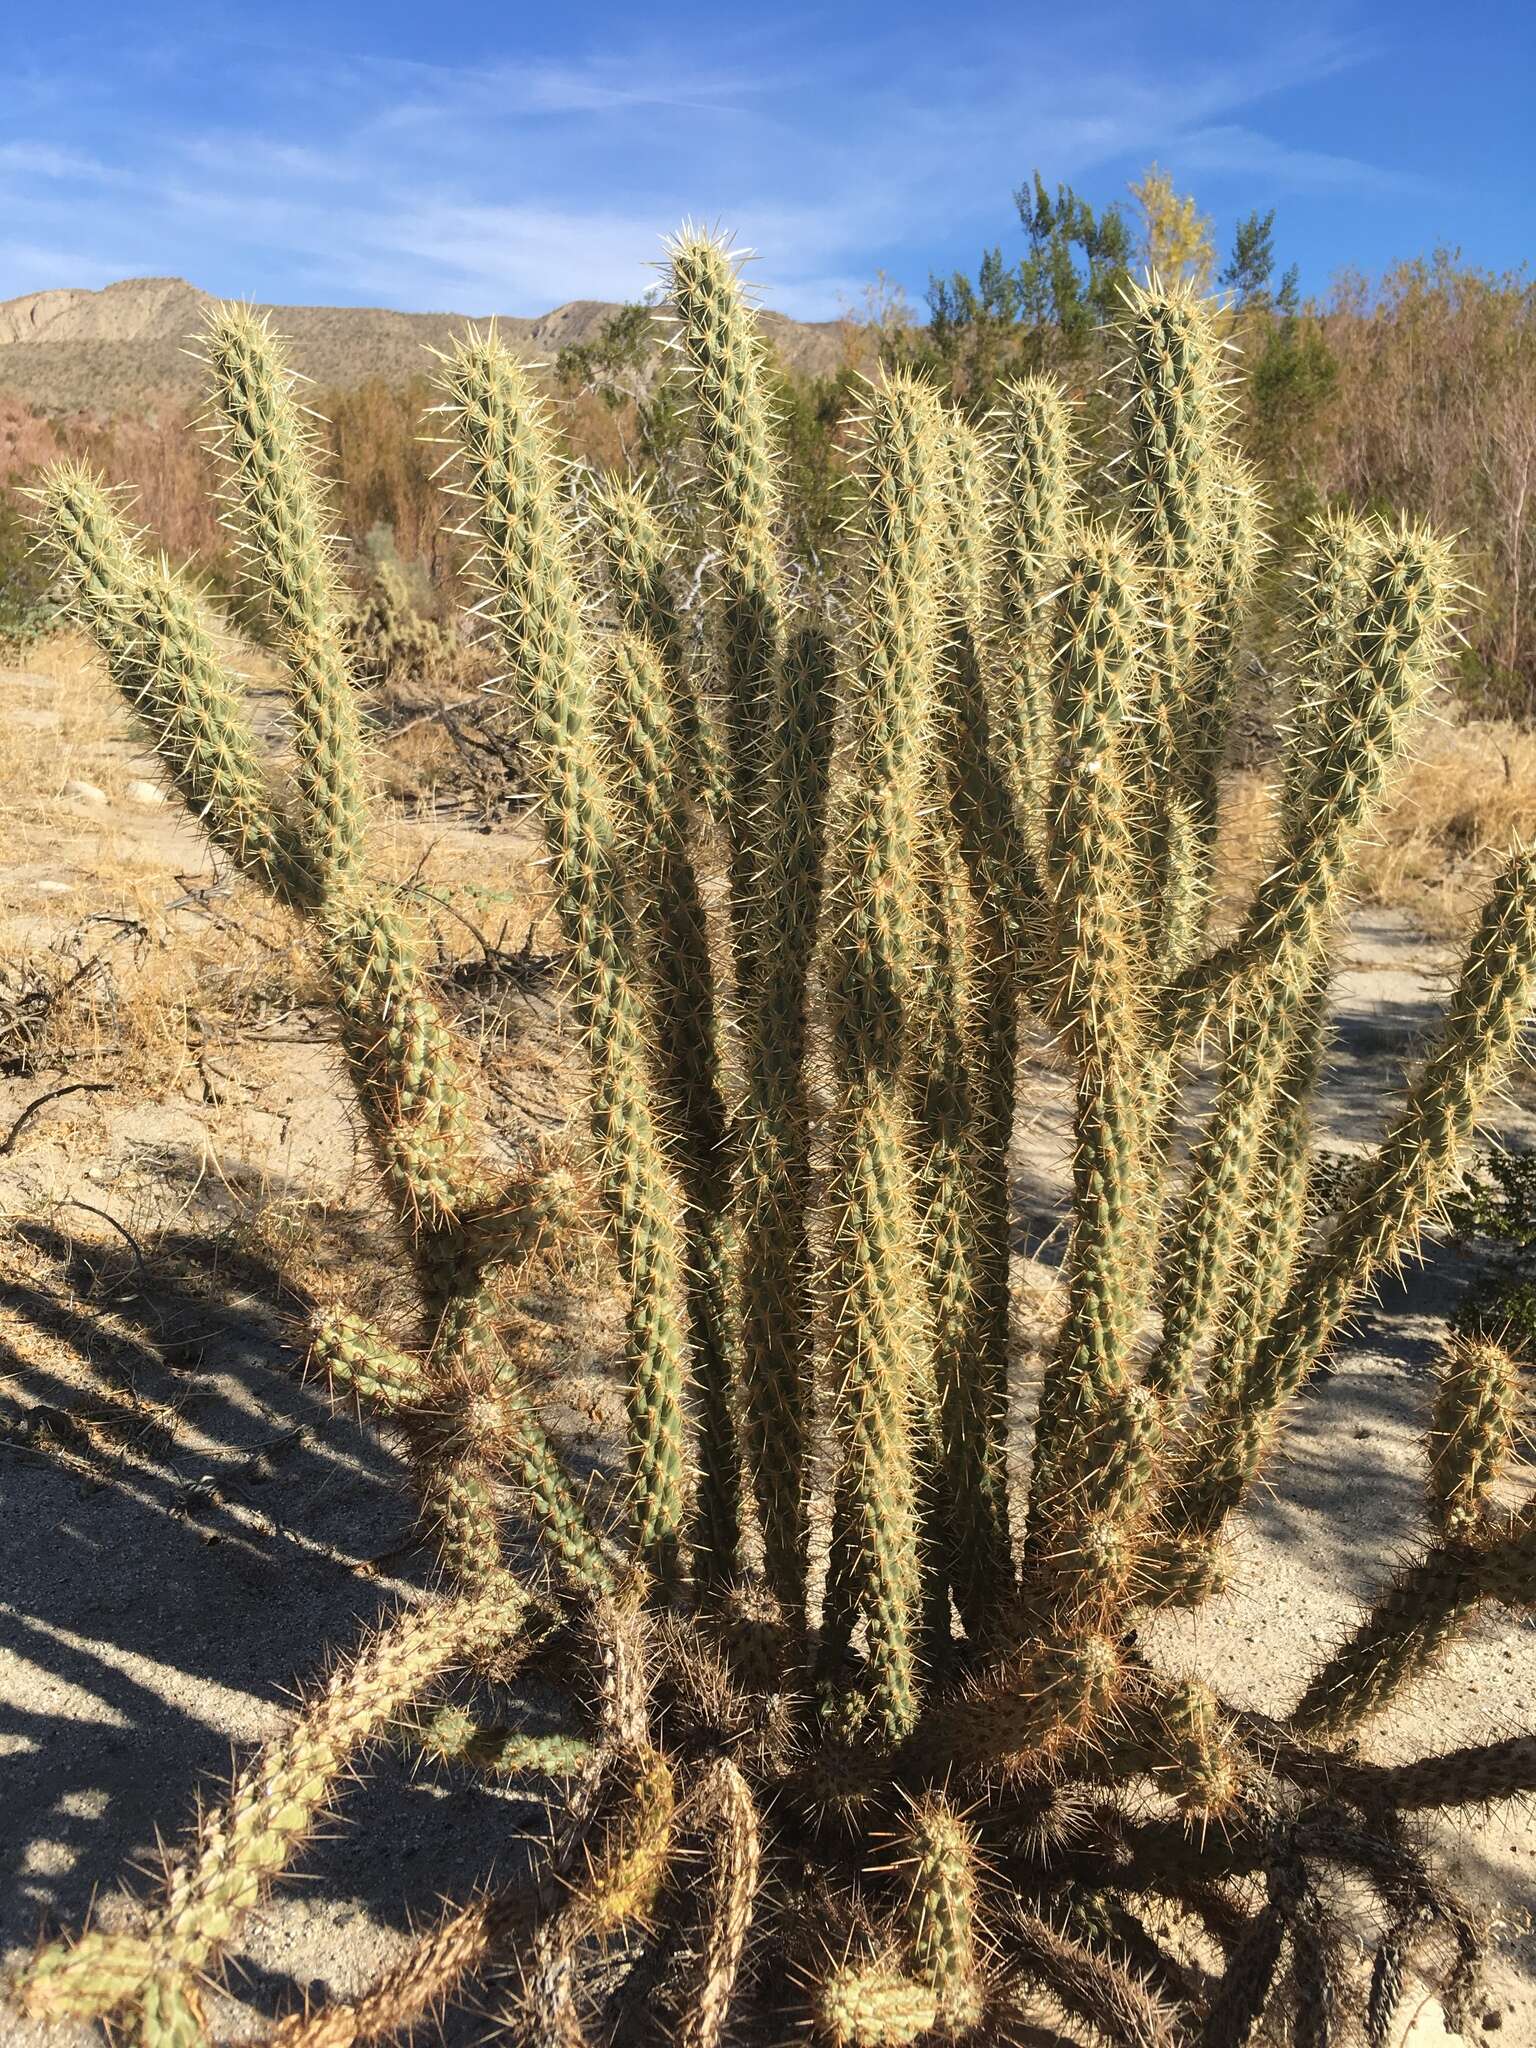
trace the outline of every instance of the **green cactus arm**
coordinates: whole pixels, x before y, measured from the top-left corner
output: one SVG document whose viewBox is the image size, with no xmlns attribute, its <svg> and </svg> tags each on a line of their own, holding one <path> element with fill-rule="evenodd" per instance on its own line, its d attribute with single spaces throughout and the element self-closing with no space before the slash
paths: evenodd
<svg viewBox="0 0 1536 2048">
<path fill-rule="evenodd" d="M 931 1985 L 911 1977 L 891 1963 L 846 1961 L 831 1965 L 813 1989 L 813 2007 L 818 2034 L 832 2048 L 909 2048 L 937 2026 L 939 2011 L 938 1995 Z"/>
<path fill-rule="evenodd" d="M 907 1873 L 907 1891 L 901 1914 L 908 1939 L 908 1962 L 913 1974 L 936 1991 L 941 2022 L 959 2033 L 979 2021 L 982 2000 L 976 1923 L 978 1842 L 974 1831 L 947 1796 L 929 1793 L 919 1798 L 903 1821 L 894 1845 L 895 1856 Z"/>
<path fill-rule="evenodd" d="M 346 1311 L 335 1311 L 316 1322 L 311 1340 L 311 1361 L 401 1425 L 416 1456 L 424 1518 L 434 1531 L 445 1566 L 466 1580 L 477 1581 L 498 1570 L 502 1551 L 492 1485 L 499 1470 L 511 1475 L 529 1504 L 555 1559 L 571 1582 L 592 1596 L 611 1590 L 612 1574 L 556 1448 L 552 1444 L 495 1329 L 491 1300 L 482 1293 L 472 1293 L 446 1308 L 430 1354 L 424 1363 L 398 1350 L 369 1322 Z"/>
<path fill-rule="evenodd" d="M 656 1899 L 675 1845 L 678 1811 L 677 1783 L 670 1763 L 660 1752 L 648 1746 L 617 1756 L 614 1771 L 616 1798 L 607 1826 L 603 1827 L 572 1893 L 573 1910 L 588 1932 L 601 1933 L 648 1916 Z"/>
<path fill-rule="evenodd" d="M 1023 806 L 1037 799 L 1008 757 L 1018 750 L 1018 678 L 1010 663 L 1011 639 L 995 630 L 990 606 L 1002 551 L 995 481 L 998 447 L 951 414 L 945 420 L 951 482 L 946 538 L 946 594 L 951 623 L 942 653 L 935 735 L 944 770 L 935 803 L 952 814 L 974 905 L 972 996 L 969 1022 L 974 1070 L 964 1172 L 974 1240 L 968 1289 L 974 1296 L 974 1330 L 964 1377 L 969 1392 L 966 1567 L 956 1588 L 968 1629 L 974 1633 L 1012 1571 L 1005 1481 L 1011 1330 L 1011 1198 L 1009 1159 L 1015 1114 L 1020 990 L 1026 963 L 1038 954 L 1043 920 L 1038 867 Z M 1037 670 L 1044 619 L 1032 616 L 1022 627 L 1028 643 L 1022 658 Z M 1012 535 L 1014 569 L 1025 539 L 1015 524 Z M 940 1374 L 941 1415 L 950 1413 Z M 944 948 L 935 954 L 935 971 L 943 971 Z M 955 1443 L 946 1454 L 953 1480 Z"/>
<path fill-rule="evenodd" d="M 1520 1412 L 1519 1368 L 1504 1347 L 1480 1337 L 1460 1337 L 1452 1341 L 1443 1360 L 1428 1436 L 1430 1509 L 1436 1525 L 1446 1538 L 1471 1537 L 1487 1524 L 1491 1489 L 1511 1456 Z"/>
<path fill-rule="evenodd" d="M 1257 479 L 1247 464 L 1228 448 L 1219 447 L 1213 460 L 1212 493 L 1214 504 L 1206 559 L 1201 576 L 1200 611 L 1193 657 L 1193 677 L 1182 734 L 1181 761 L 1195 843 L 1191 866 L 1196 931 L 1202 930 L 1209 907 L 1219 819 L 1219 779 L 1235 697 L 1242 617 L 1255 582 L 1265 543 L 1260 526 Z"/>
<path fill-rule="evenodd" d="M 410 1731 L 419 1754 L 436 1763 L 458 1765 L 499 1778 L 540 1775 L 554 1777 L 574 1777 L 593 1760 L 594 1746 L 589 1738 L 563 1733 L 539 1733 L 481 1723 L 460 1706 L 450 1705 L 439 1709 Z"/>
<path fill-rule="evenodd" d="M 326 509 L 315 440 L 293 395 L 294 376 L 266 320 L 248 307 L 230 304 L 212 311 L 201 339 L 213 385 L 208 419 L 212 444 L 229 477 L 230 523 L 249 559 L 288 668 L 294 715 L 294 738 L 302 833 L 313 867 L 328 889 L 359 870 L 366 811 L 357 710 L 343 635 L 344 600 L 326 532 Z"/>
<path fill-rule="evenodd" d="M 1194 693 L 1205 561 L 1222 413 L 1219 371 L 1220 345 L 1210 310 L 1192 291 L 1151 282 L 1127 290 L 1122 332 L 1124 351 L 1123 380 L 1127 388 L 1125 499 L 1131 530 L 1147 572 L 1153 647 L 1147 670 L 1143 720 L 1126 764 L 1142 825 L 1147 941 L 1159 963 L 1177 966 L 1194 940 L 1196 833 L 1186 774 L 1190 756 L 1185 744 Z"/>
<path fill-rule="evenodd" d="M 1049 805 L 1053 833 L 1047 861 L 1061 926 L 1062 963 L 1055 1003 L 1064 1017 L 1076 1067 L 1074 1220 L 1067 1261 L 1067 1307 L 1039 1399 L 1030 1505 L 1030 1540 L 1037 1545 L 1047 1524 L 1078 1494 L 1090 1441 L 1101 1420 L 1110 1424 L 1130 1393 L 1129 1352 L 1143 1286 L 1134 1255 L 1145 1120 L 1140 1053 L 1145 1030 L 1134 962 L 1131 826 L 1119 755 L 1119 730 L 1136 701 L 1139 675 L 1139 615 L 1135 564 L 1121 539 L 1087 528 L 1069 541 L 1054 633 L 1052 687 L 1059 746 Z"/>
<path fill-rule="evenodd" d="M 469 1596 L 427 1602 L 392 1621 L 312 1694 L 287 1730 L 272 1740 L 237 1776 L 227 1800 L 206 1809 L 187 1848 L 171 1860 L 165 1896 L 131 1949 L 124 1938 L 88 1935 L 76 1944 L 55 1944 L 42 1950 L 21 1975 L 18 1988 L 26 2008 L 39 2018 L 109 2014 L 142 1997 L 157 1979 L 177 1984 L 200 1973 L 228 1943 L 240 1921 L 310 1833 L 347 1769 L 369 1742 L 381 1736 L 406 1703 L 453 1666 L 506 1643 L 521 1627 L 527 1601 L 503 1575 Z"/>
<path fill-rule="evenodd" d="M 948 785 L 936 801 L 950 808 L 967 874 L 974 913 L 973 1081 L 968 1148 L 975 1230 L 976 1327 L 969 1378 L 975 1382 L 977 1454 L 993 1472 L 989 1553 L 994 1565 L 1004 1563 L 1008 1553 L 1006 1501 L 995 1493 L 1008 1431 L 1011 1340 L 1011 1188 L 1009 1163 L 1016 1107 L 1020 991 L 1027 965 L 1038 957 L 1043 916 L 1035 860 L 996 755 L 994 720 L 973 643 L 963 629 L 951 638 L 945 654 L 944 694 L 949 700 L 937 723 Z"/>
<path fill-rule="evenodd" d="M 822 628 L 807 625 L 792 633 L 781 671 L 765 786 L 775 829 L 763 836 L 757 953 L 762 967 L 744 1034 L 746 1099 L 742 1115 L 738 1203 L 743 1419 L 770 1584 L 788 1612 L 804 1617 L 807 1558 L 807 1438 L 812 1380 L 811 1117 L 807 1085 L 811 966 L 821 915 L 837 651 Z"/>
<path fill-rule="evenodd" d="M 486 1291 L 467 1291 L 444 1312 L 429 1363 L 441 1416 L 438 1431 L 422 1442 L 424 1506 L 439 1522 L 439 1540 L 449 1568 L 485 1569 L 500 1555 L 493 1487 L 497 1473 L 504 1472 L 519 1490 L 554 1561 L 571 1585 L 591 1599 L 611 1594 L 615 1577 L 580 1495 L 531 1398 L 524 1374 L 499 1333 L 494 1301 Z"/>
<path fill-rule="evenodd" d="M 588 500 L 598 552 L 605 568 L 621 631 L 650 645 L 667 668 L 674 689 L 680 681 L 685 657 L 685 634 L 669 578 L 672 548 L 650 493 L 640 484 L 607 477 L 595 481 Z M 673 714 L 685 751 L 690 748 L 687 705 L 681 700 L 673 705 Z"/>
<path fill-rule="evenodd" d="M 1187 1821 L 1202 1828 L 1227 1822 L 1237 1810 L 1244 1776 L 1232 1719 L 1209 1686 L 1197 1679 L 1163 1680 L 1143 1671 L 1120 1705 L 1123 1728 L 1112 1749 L 1117 1769 L 1150 1774 L 1163 1792 L 1174 1798 Z"/>
<path fill-rule="evenodd" d="M 1209 1362 L 1204 1393 L 1209 1406 L 1219 1406 L 1244 1378 L 1258 1346 L 1280 1307 L 1304 1238 L 1313 1118 L 1312 1103 L 1327 1040 L 1327 1004 L 1333 960 L 1325 951 L 1314 963 L 1267 1120 L 1220 1334 Z"/>
<path fill-rule="evenodd" d="M 1410 1248 L 1431 1206 L 1446 1187 L 1484 1099 L 1506 1065 L 1528 1005 L 1536 969 L 1536 857 L 1522 848 L 1513 853 L 1488 900 L 1435 1047 L 1411 1087 L 1407 1102 L 1328 1237 L 1298 1271 L 1292 1287 L 1240 1386 L 1201 1426 L 1191 1460 L 1199 1475 L 1176 1490 L 1171 1516 L 1174 1524 L 1212 1534 L 1243 1498 L 1289 1398 L 1308 1376 L 1362 1285 Z"/>
<path fill-rule="evenodd" d="M 1008 1534 L 1005 1461 L 1006 1436 L 984 1291 L 988 1195 L 975 1101 L 981 1083 L 973 1058 L 980 1005 L 976 918 L 955 848 L 938 839 L 928 880 L 927 991 L 918 1006 L 913 1091 L 930 1313 L 938 1474 L 943 1477 L 937 1500 L 947 1574 L 968 1633 L 979 1638 L 1012 1574 Z M 949 1589 L 945 1586 L 942 1611 L 947 1629 Z"/>
<path fill-rule="evenodd" d="M 757 1904 L 762 1862 L 761 1832 L 754 1793 L 742 1771 L 729 1758 L 718 1758 L 706 1769 L 698 1795 L 708 1822 L 708 1864 L 701 1942 L 680 2002 L 677 2048 L 719 2048 L 729 2017 Z"/>
<path fill-rule="evenodd" d="M 1070 403 L 1058 385 L 1050 378 L 1028 377 L 1005 385 L 993 424 L 994 460 L 1000 477 L 996 515 L 997 559 L 993 605 L 995 654 L 1003 675 L 1004 723 L 999 742 L 1013 761 L 1017 795 L 1029 835 L 1037 846 L 1044 829 L 1044 808 L 1054 752 L 1054 725 L 1049 682 L 1050 642 L 1047 606 L 1059 580 L 1059 564 L 1079 495 Z"/>
<path fill-rule="evenodd" d="M 318 885 L 298 842 L 266 786 L 253 733 L 195 596 L 164 562 L 148 559 L 100 479 L 82 465 L 61 464 L 46 472 L 32 494 L 45 547 L 64 581 L 67 611 L 100 648 L 112 681 L 145 725 L 171 781 L 214 847 L 285 902 L 307 908 L 317 900 Z"/>
<path fill-rule="evenodd" d="M 720 650 L 725 689 L 725 724 L 731 787 L 729 821 L 739 961 L 745 987 L 751 980 L 750 928 L 757 871 L 766 728 L 775 675 L 785 642 L 785 605 L 777 539 L 781 494 L 779 466 L 767 399 L 765 348 L 726 244 L 707 233 L 685 230 L 669 246 L 668 283 L 698 445 L 712 500 L 722 627 Z"/>
<path fill-rule="evenodd" d="M 573 953 L 577 1004 L 594 1067 L 593 1115 L 605 1199 L 613 1220 L 628 1298 L 630 1458 L 634 1484 L 632 1519 L 640 1553 L 668 1573 L 677 1556 L 685 1515 L 688 1449 L 685 1416 L 685 1289 L 677 1196 L 657 1128 L 649 1066 L 651 1046 L 636 939 L 624 894 L 612 793 L 597 743 L 591 674 L 553 462 L 534 396 L 523 371 L 498 341 L 474 338 L 458 345 L 445 366 L 444 389 L 462 453 L 462 487 L 471 505 L 489 611 L 528 719 L 553 860 L 558 910 Z"/>
<path fill-rule="evenodd" d="M 650 495 L 642 486 L 609 478 L 595 484 L 589 500 L 598 545 L 621 630 L 654 646 L 665 667 L 680 753 L 679 780 L 691 802 L 700 803 L 711 820 L 724 820 L 729 808 L 728 771 L 712 707 L 703 702 L 691 671 L 686 634 L 671 583 L 672 547 Z"/>
<path fill-rule="evenodd" d="M 1370 523 L 1346 512 L 1329 512 L 1313 522 L 1296 575 L 1297 595 L 1290 649 L 1293 700 L 1287 724 L 1281 790 L 1284 811 L 1306 798 L 1317 753 L 1317 740 L 1334 699 L 1351 672 L 1352 632 L 1367 594 L 1367 578 L 1381 545 L 1381 535 Z"/>
<path fill-rule="evenodd" d="M 1025 821 L 1024 796 L 1013 786 L 1009 765 L 1009 731 L 1014 712 L 1006 663 L 1007 643 L 994 630 L 990 604 L 1000 551 L 994 509 L 994 449 L 992 443 L 954 414 L 946 414 L 943 421 L 947 468 L 948 513 L 943 528 L 944 593 L 948 628 L 940 656 L 942 684 L 936 705 L 936 732 L 960 837 L 977 894 L 991 906 L 1016 946 L 1037 915 L 1039 879 Z M 1045 623 L 1042 617 L 1032 625 L 1037 639 Z"/>
<path fill-rule="evenodd" d="M 1148 1378 L 1156 1390 L 1176 1397 L 1187 1387 L 1200 1349 L 1221 1313 L 1268 1121 L 1300 1016 L 1312 960 L 1338 910 L 1348 848 L 1381 794 L 1389 764 L 1399 755 L 1409 721 L 1432 677 L 1448 596 L 1441 550 L 1411 534 L 1383 548 L 1368 577 L 1366 599 L 1352 629 L 1345 683 L 1323 708 L 1318 757 L 1292 809 L 1284 860 L 1261 887 L 1249 920 L 1250 948 L 1279 919 L 1282 933 L 1264 974 L 1252 976 L 1241 997 L 1216 1103 L 1192 1159 L 1188 1186 L 1172 1231 L 1162 1302 L 1163 1337 Z"/>
<path fill-rule="evenodd" d="M 706 1579 L 728 1580 L 736 1573 L 740 1534 L 740 1460 L 734 1413 L 737 1360 L 730 1212 L 734 1133 L 723 1090 L 713 968 L 703 899 L 688 847 L 680 746 L 660 657 L 648 641 L 624 633 L 610 650 L 608 712 L 621 791 L 630 814 L 642 927 L 648 932 L 660 1086 L 675 1130 L 674 1154 L 687 1203 L 685 1222 L 692 1248 L 688 1305 L 694 1376 L 700 1418 L 695 1570 Z"/>
<path fill-rule="evenodd" d="M 328 902 L 321 923 L 322 951 L 338 1001 L 344 1054 L 395 1209 L 412 1240 L 431 1250 L 485 1200 L 486 1191 L 471 1143 L 464 1088 L 447 1025 L 428 987 L 414 935 L 405 919 L 377 894 L 341 891 Z"/>
<path fill-rule="evenodd" d="M 858 595 L 858 675 L 849 712 L 851 771 L 831 835 L 839 855 L 826 917 L 839 1096 L 828 1195 L 828 1372 L 839 1403 L 843 1467 L 853 1489 L 858 1605 L 867 1626 L 876 1719 L 887 1739 L 901 1739 L 915 1722 L 920 1579 L 911 1411 L 928 1370 L 912 1256 L 916 1228 L 904 1060 L 921 950 L 920 835 L 937 640 L 940 426 L 936 401 L 917 381 L 895 373 L 871 392 L 859 458 L 866 521 L 864 577 Z"/>
<path fill-rule="evenodd" d="M 488 1185 L 478 1206 L 459 1217 L 459 1227 L 468 1263 L 482 1278 L 505 1268 L 523 1268 L 531 1261 L 557 1253 L 573 1232 L 583 1216 L 583 1189 L 577 1176 L 557 1159 L 537 1160 Z"/>
<path fill-rule="evenodd" d="M 1385 536 L 1352 518 L 1337 516 L 1317 522 L 1300 570 L 1290 658 L 1295 698 L 1283 762 L 1279 840 L 1266 862 L 1266 876 L 1238 935 L 1189 968 L 1169 987 L 1163 1002 L 1163 1036 L 1172 1045 L 1196 1039 L 1255 981 L 1284 970 L 1287 960 L 1305 955 L 1333 916 L 1352 846 L 1383 792 L 1439 658 L 1449 614 L 1450 587 L 1444 550 L 1432 537 L 1409 529 Z"/>
<path fill-rule="evenodd" d="M 309 1350 L 310 1365 L 328 1376 L 332 1384 L 348 1390 L 387 1414 L 418 1408 L 429 1399 L 429 1379 L 419 1361 L 397 1348 L 369 1321 L 344 1310 L 318 1317 L 311 1330 Z"/>
</svg>

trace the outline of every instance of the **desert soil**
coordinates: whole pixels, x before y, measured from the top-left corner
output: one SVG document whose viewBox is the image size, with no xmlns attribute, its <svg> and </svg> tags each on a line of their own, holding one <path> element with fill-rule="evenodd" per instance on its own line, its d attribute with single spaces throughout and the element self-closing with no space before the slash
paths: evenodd
<svg viewBox="0 0 1536 2048">
<path fill-rule="evenodd" d="M 115 1881 L 176 1831 L 231 1757 L 282 1726 L 294 1682 L 427 1579 L 397 1458 L 301 1375 L 279 1268 L 286 1251 L 314 1266 L 352 1233 L 365 1259 L 369 1168 L 318 1010 L 294 992 L 263 1002 L 258 964 L 231 1023 L 203 1014 L 183 989 L 146 1027 L 140 987 L 164 976 L 166 947 L 206 954 L 211 1011 L 221 948 L 245 947 L 253 913 L 241 891 L 215 890 L 197 835 L 140 786 L 154 771 L 118 725 L 78 723 L 78 702 L 44 661 L 0 676 L 0 722 L 27 737 L 0 792 L 11 848 L 0 883 L 5 948 L 78 960 L 104 949 L 94 1035 L 70 1059 L 0 1080 L 0 1525 L 4 1531 L 0 1621 L 0 1948 L 11 1961 L 42 1931 L 76 1927 L 98 1892 L 112 1920 Z M 1195 1616 L 1160 1619 L 1143 1638 L 1169 1667 L 1196 1667 L 1233 1698 L 1280 1714 L 1402 1554 L 1423 1538 L 1421 1442 L 1432 1363 L 1464 1273 L 1443 1248 L 1382 1297 L 1300 1405 L 1266 1494 L 1240 1527 L 1233 1588 Z M 387 1752 L 345 1801 L 344 1821 L 244 1928 L 215 2015 L 223 2038 L 257 2034 L 262 2017 L 366 1982 L 437 1899 L 516 1857 L 543 1815 L 518 1795 L 442 1783 Z M 1338 1034 L 1321 1107 L 1324 1143 L 1366 1148 L 1442 999 L 1453 954 L 1388 911 L 1354 918 L 1335 987 Z M 1385 1759 L 1498 1738 L 1536 1723 L 1536 1662 L 1530 1621 L 1485 1617 L 1432 1680 L 1371 1727 L 1368 1750 Z M 1504 2041 L 1536 2043 L 1536 1831 L 1527 1812 L 1507 1807 L 1439 1832 L 1464 1886 L 1503 1922 L 1482 2027 Z M 1043 1053 L 1028 1065 L 1015 1150 L 1020 1406 L 1031 1400 L 1062 1247 L 1069 1113 L 1066 1078 Z M 532 971 L 491 994 L 491 1099 L 503 1141 L 558 1134 L 577 1099 L 577 1075 L 554 996 Z M 600 1277 L 523 1305 L 548 1328 L 550 1418 L 578 1454 L 600 1464 L 614 1434 L 614 1317 Z M 525 819 L 496 829 L 400 821 L 388 850 L 397 872 L 491 875 L 491 904 L 535 914 L 536 850 Z M 1536 1143 L 1536 1115 L 1510 1100 L 1494 1121 L 1510 1143 Z M 0 2041 L 84 2040 L 68 2027 L 47 2033 L 0 2009 Z M 44 1105 L 5 1143 L 22 1111 L 53 1087 L 94 1084 Z M 1427 2008 L 1412 2039 L 1435 2038 Z"/>
</svg>

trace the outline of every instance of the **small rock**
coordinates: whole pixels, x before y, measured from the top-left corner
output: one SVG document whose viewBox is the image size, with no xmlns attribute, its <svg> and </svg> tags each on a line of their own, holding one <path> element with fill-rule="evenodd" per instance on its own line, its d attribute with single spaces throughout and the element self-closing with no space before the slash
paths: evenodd
<svg viewBox="0 0 1536 2048">
<path fill-rule="evenodd" d="M 80 779 L 69 779 L 63 786 L 61 793 L 64 798 L 74 801 L 94 805 L 105 805 L 108 801 L 106 792 L 96 784 Z"/>
<path fill-rule="evenodd" d="M 145 779 L 135 779 L 128 782 L 125 793 L 129 800 L 146 807 L 162 807 L 167 801 L 165 790 L 158 783 Z"/>
<path fill-rule="evenodd" d="M 74 893 L 74 885 L 60 880 L 50 879 L 41 879 L 32 884 L 37 893 L 55 896 Z"/>
</svg>

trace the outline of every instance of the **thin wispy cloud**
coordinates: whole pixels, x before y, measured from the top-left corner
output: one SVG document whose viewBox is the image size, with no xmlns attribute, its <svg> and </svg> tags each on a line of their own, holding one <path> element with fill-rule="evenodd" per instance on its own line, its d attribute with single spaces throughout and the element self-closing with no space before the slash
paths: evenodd
<svg viewBox="0 0 1536 2048">
<path fill-rule="evenodd" d="M 129 41 L 92 69 L 91 44 L 72 45 L 76 90 L 62 99 L 42 62 L 16 81 L 12 134 L 0 143 L 0 205 L 15 239 L 0 242 L 0 294 L 130 274 L 180 272 L 220 293 L 535 313 L 571 297 L 632 298 L 652 283 L 660 236 L 686 215 L 723 221 L 764 254 L 756 280 L 770 302 L 805 317 L 831 316 L 880 268 L 921 292 L 928 270 L 973 262 L 981 244 L 1017 236 L 1008 195 L 1035 168 L 1110 199 L 1154 156 L 1218 209 L 1321 198 L 1407 199 L 1427 181 L 1355 148 L 1325 146 L 1294 119 L 1297 100 L 1356 74 L 1376 53 L 1345 21 L 1224 22 L 1225 46 L 1137 43 L 1139 17 L 1117 6 L 1087 8 L 1053 32 L 1020 9 L 979 7 L 959 26 L 887 8 L 878 28 L 837 11 L 699 35 L 614 15 L 596 45 L 520 50 L 515 28 L 493 54 L 457 64 L 389 43 L 327 50 L 284 38 L 280 3 L 263 33 Z"/>
</svg>

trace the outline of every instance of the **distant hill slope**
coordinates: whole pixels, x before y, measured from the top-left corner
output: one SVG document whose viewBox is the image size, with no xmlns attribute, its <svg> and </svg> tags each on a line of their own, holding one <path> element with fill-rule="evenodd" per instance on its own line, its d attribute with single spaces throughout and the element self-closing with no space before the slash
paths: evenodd
<svg viewBox="0 0 1536 2048">
<path fill-rule="evenodd" d="M 62 288 L 0 302 L 0 391 L 49 412 L 134 413 L 157 401 L 197 399 L 203 388 L 201 370 L 187 350 L 211 297 L 181 278 L 128 279 L 96 291 Z M 292 361 L 321 387 L 348 387 L 375 377 L 397 384 L 430 367 L 429 347 L 440 348 L 477 316 L 455 313 L 404 313 L 385 309 L 277 306 L 258 308 L 271 313 L 277 330 L 290 340 Z M 538 318 L 497 317 L 502 335 L 526 358 L 537 361 L 590 337 L 617 308 L 607 302 L 574 301 Z M 760 317 L 782 359 L 791 369 L 828 373 L 843 359 L 841 323 L 802 324 L 765 310 Z"/>
</svg>

